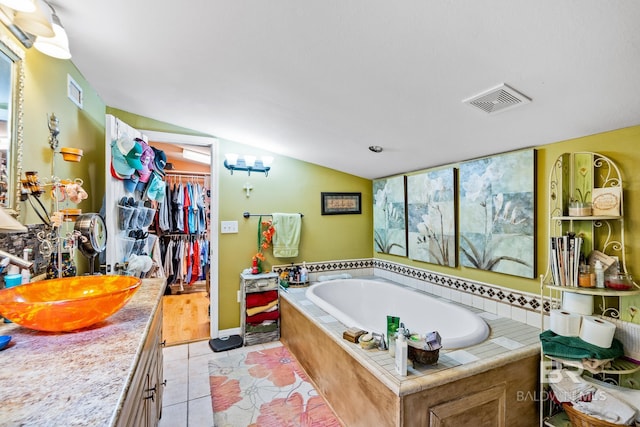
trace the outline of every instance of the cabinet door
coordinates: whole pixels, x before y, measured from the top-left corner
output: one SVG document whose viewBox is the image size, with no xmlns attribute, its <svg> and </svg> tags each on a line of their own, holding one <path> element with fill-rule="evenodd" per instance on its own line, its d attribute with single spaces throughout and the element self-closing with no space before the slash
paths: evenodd
<svg viewBox="0 0 640 427">
<path fill-rule="evenodd" d="M 435 406 L 430 409 L 430 427 L 457 426 L 494 427 L 505 427 L 506 390 L 504 385 L 500 385 L 476 393 L 464 396 L 458 399 Z"/>
</svg>

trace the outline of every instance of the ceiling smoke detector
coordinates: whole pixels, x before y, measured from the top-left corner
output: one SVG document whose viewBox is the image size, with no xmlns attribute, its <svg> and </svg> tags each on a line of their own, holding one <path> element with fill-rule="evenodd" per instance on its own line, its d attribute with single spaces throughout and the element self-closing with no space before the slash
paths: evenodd
<svg viewBox="0 0 640 427">
<path fill-rule="evenodd" d="M 516 90 L 505 84 L 501 84 L 482 93 L 466 99 L 462 101 L 463 103 L 479 109 L 489 114 L 493 114 L 499 112 L 529 103 L 531 99 Z"/>
</svg>

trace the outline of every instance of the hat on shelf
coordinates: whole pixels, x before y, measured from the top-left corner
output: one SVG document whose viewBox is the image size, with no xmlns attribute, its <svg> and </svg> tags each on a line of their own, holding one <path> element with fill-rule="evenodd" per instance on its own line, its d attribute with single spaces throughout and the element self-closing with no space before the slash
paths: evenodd
<svg viewBox="0 0 640 427">
<path fill-rule="evenodd" d="M 154 160 L 153 164 L 154 166 L 154 170 L 158 172 L 161 176 L 165 176 L 165 168 L 167 164 L 167 159 L 166 155 L 163 151 L 156 148 L 152 147 L 154 154 Z"/>
<path fill-rule="evenodd" d="M 127 161 L 124 155 L 121 151 L 118 144 L 118 140 L 113 140 L 111 144 L 111 172 L 113 177 L 120 180 L 128 178 L 133 174 L 135 170 Z"/>
<path fill-rule="evenodd" d="M 154 150 L 144 141 L 140 140 L 140 143 L 143 149 L 142 154 L 140 160 L 141 160 L 142 168 L 138 170 L 141 182 L 146 183 L 149 181 L 153 167 L 155 156 Z"/>
<path fill-rule="evenodd" d="M 140 180 L 140 178 L 137 173 L 133 173 L 129 178 L 123 180 L 125 191 L 129 193 L 133 193 L 136 189 L 136 187 L 138 184 Z"/>
</svg>

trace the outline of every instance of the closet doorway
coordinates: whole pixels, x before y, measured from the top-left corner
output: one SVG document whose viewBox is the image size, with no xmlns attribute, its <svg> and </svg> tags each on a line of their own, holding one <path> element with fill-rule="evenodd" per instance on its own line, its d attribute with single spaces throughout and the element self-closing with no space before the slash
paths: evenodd
<svg viewBox="0 0 640 427">
<path fill-rule="evenodd" d="M 163 133 L 142 130 L 148 136 L 150 145 L 163 151 L 167 158 L 165 181 L 168 191 L 167 196 L 175 201 L 167 214 L 170 229 L 159 233 L 158 238 L 161 245 L 167 277 L 167 286 L 163 300 L 163 338 L 168 346 L 209 339 L 217 335 L 217 188 L 214 167 L 216 156 L 215 139 Z M 195 200 L 204 200 L 204 206 L 200 206 L 195 216 L 191 215 L 192 210 L 188 209 L 189 195 Z"/>
</svg>

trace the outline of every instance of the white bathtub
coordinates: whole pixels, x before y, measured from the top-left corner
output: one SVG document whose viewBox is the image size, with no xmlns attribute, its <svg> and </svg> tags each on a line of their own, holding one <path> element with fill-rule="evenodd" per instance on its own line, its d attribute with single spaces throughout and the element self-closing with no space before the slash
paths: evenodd
<svg viewBox="0 0 640 427">
<path fill-rule="evenodd" d="M 424 293 L 383 281 L 356 279 L 347 279 L 323 282 L 310 286 L 306 291 L 306 297 L 319 307 L 348 327 L 354 326 L 367 331 L 386 334 L 387 315 L 397 316 L 411 332 L 423 334 L 433 331 L 438 331 L 442 338 L 442 346 L 448 349 L 465 347 L 477 344 L 485 340 L 489 334 L 489 328 L 482 318 L 467 309 L 430 296 Z"/>
</svg>

